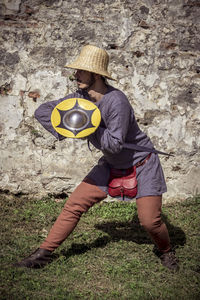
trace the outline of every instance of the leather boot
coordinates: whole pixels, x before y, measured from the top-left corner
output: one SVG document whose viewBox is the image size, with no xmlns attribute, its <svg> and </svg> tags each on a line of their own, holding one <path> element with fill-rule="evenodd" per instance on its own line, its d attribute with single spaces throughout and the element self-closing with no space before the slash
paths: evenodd
<svg viewBox="0 0 200 300">
<path fill-rule="evenodd" d="M 164 266 L 173 271 L 178 271 L 179 269 L 178 260 L 175 255 L 175 252 L 171 250 L 172 251 L 170 251 L 166 253 L 164 253 L 160 256 L 161 262 L 163 265 Z"/>
<path fill-rule="evenodd" d="M 39 268 L 44 267 L 44 266 L 52 261 L 52 251 L 47 250 L 42 248 L 39 248 L 29 256 L 21 261 L 14 264 L 15 267 L 20 267 L 35 268 Z"/>
</svg>

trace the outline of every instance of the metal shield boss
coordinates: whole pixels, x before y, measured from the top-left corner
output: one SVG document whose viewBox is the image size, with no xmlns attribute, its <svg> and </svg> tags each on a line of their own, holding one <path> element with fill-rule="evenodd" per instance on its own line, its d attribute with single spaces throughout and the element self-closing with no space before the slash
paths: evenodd
<svg viewBox="0 0 200 300">
<path fill-rule="evenodd" d="M 61 135 L 66 137 L 75 138 L 82 138 L 90 135 L 95 132 L 99 125 L 101 120 L 101 115 L 100 111 L 96 105 L 92 102 L 88 100 L 80 98 L 69 98 L 71 99 L 66 99 L 59 103 L 53 110 L 51 116 L 51 122 L 54 129 Z"/>
</svg>

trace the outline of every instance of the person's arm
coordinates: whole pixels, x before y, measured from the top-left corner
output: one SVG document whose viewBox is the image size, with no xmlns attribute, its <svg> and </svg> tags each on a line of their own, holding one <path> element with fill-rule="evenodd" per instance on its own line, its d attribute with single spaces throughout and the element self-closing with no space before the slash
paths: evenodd
<svg viewBox="0 0 200 300">
<path fill-rule="evenodd" d="M 110 98 L 107 104 L 107 109 L 106 116 L 104 121 L 106 128 L 99 126 L 95 133 L 89 136 L 88 139 L 97 149 L 111 153 L 118 153 L 122 150 L 124 142 L 125 142 L 127 133 L 129 128 L 131 109 L 130 105 L 127 100 L 122 102 L 120 98 L 116 98 L 112 100 L 112 102 Z"/>
<path fill-rule="evenodd" d="M 39 106 L 36 110 L 34 116 L 43 127 L 52 134 L 59 140 L 61 140 L 65 139 L 65 137 L 59 134 L 53 127 L 51 123 L 51 115 L 53 110 L 57 104 L 66 99 L 77 97 L 79 97 L 81 96 L 76 93 L 75 93 L 67 96 L 58 100 L 56 100 L 44 103 Z"/>
</svg>

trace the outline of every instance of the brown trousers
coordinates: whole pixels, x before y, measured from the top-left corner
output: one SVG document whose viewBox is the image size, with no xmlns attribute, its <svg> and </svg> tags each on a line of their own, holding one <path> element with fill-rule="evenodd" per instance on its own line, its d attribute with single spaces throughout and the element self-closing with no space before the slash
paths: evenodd
<svg viewBox="0 0 200 300">
<path fill-rule="evenodd" d="M 58 217 L 51 230 L 44 242 L 39 247 L 45 249 L 52 251 L 56 249 L 69 235 L 73 231 L 77 224 L 82 214 L 95 204 L 106 198 L 107 194 L 95 185 L 84 180 L 75 190 L 71 195 L 65 205 L 61 213 Z M 161 218 L 161 214 L 162 196 L 149 196 L 147 197 L 140 198 L 135 202 L 137 203 L 138 215 L 141 225 L 144 227 L 151 237 L 153 241 L 161 252 L 166 252 L 170 250 L 170 242 L 168 232 L 166 225 L 162 222 Z"/>
</svg>

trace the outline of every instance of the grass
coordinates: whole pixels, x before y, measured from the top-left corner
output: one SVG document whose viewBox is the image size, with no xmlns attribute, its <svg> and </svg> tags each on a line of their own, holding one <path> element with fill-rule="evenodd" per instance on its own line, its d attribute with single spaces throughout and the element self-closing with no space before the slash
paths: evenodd
<svg viewBox="0 0 200 300">
<path fill-rule="evenodd" d="M 101 299 L 162 300 L 171 300 L 175 299 L 188 300 L 200 299 L 200 237 L 199 233 L 200 227 L 199 217 L 200 205 L 200 196 L 181 202 L 163 206 L 163 217 L 168 227 L 172 243 L 180 260 L 180 271 L 176 273 L 170 272 L 161 265 L 158 257 L 152 252 L 153 246 L 149 238 L 139 224 L 136 212 L 136 206 L 134 202 L 129 203 L 125 202 L 100 203 L 89 210 L 87 214 L 83 215 L 78 225 L 73 233 L 55 252 L 56 259 L 49 265 L 40 270 L 30 269 L 14 269 L 11 264 L 34 251 L 43 240 L 64 205 L 66 200 L 50 198 L 39 200 L 28 200 L 24 197 L 13 197 L 6 195 L 1 195 L 1 246 L 0 250 L 1 256 L 1 278 L 0 300 L 6 300 L 31 299 L 36 300 L 47 299 L 64 300 L 83 299 L 96 300 Z"/>
</svg>

